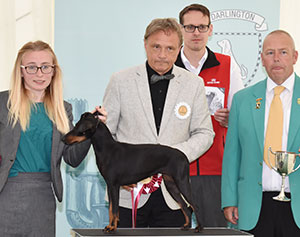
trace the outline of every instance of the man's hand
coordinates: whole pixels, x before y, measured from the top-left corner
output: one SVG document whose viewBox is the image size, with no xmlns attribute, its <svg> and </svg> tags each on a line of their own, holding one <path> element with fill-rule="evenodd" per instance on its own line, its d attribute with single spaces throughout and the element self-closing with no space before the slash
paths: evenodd
<svg viewBox="0 0 300 237">
<path fill-rule="evenodd" d="M 129 185 L 123 185 L 122 188 L 128 191 L 131 191 L 134 187 L 138 186 L 136 184 L 133 184 Z"/>
<path fill-rule="evenodd" d="M 225 207 L 224 210 L 224 214 L 226 219 L 231 223 L 236 225 L 238 220 L 238 208 L 233 206 L 229 206 L 231 207 Z"/>
<path fill-rule="evenodd" d="M 96 111 L 97 111 L 103 115 L 99 115 L 98 118 L 104 123 L 106 123 L 107 117 L 107 113 L 104 107 L 103 106 L 99 107 L 101 106 L 96 106 L 94 110 L 90 112 L 93 113 Z"/>
<path fill-rule="evenodd" d="M 227 108 L 223 108 L 218 110 L 214 113 L 214 117 L 216 121 L 218 121 L 221 126 L 226 127 L 228 126 L 228 124 L 229 110 Z"/>
</svg>

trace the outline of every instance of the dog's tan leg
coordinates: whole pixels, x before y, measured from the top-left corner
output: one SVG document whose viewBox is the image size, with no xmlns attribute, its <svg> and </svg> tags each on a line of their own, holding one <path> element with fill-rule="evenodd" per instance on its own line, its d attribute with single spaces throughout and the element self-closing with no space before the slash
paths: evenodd
<svg viewBox="0 0 300 237">
<path fill-rule="evenodd" d="M 114 218 L 115 219 L 114 215 L 113 217 L 112 209 L 112 205 L 110 202 L 109 207 L 109 224 L 105 227 L 103 231 L 108 232 L 110 232 L 114 230 L 115 229 L 113 225 L 113 222 L 115 222 Z"/>
<path fill-rule="evenodd" d="M 189 217 L 182 207 L 182 205 L 180 205 L 180 207 L 183 213 L 185 219 L 185 223 L 182 228 L 184 230 L 190 229 L 189 228 L 190 222 L 190 218 Z"/>
<path fill-rule="evenodd" d="M 118 222 L 119 220 L 118 215 L 113 215 L 113 220 L 112 227 L 111 231 L 115 231 L 117 228 Z"/>
<path fill-rule="evenodd" d="M 198 221 L 197 217 L 196 215 L 197 223 L 198 224 L 195 228 L 195 232 L 198 233 L 202 231 L 203 230 L 203 226 L 201 226 L 199 220 Z M 195 210 L 193 206 L 191 206 L 192 209 L 195 214 L 196 214 Z"/>
</svg>

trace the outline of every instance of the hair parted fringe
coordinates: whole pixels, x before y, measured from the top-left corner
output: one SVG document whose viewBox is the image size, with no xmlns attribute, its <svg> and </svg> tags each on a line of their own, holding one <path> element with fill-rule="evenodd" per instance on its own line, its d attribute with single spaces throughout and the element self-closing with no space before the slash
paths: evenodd
<svg viewBox="0 0 300 237">
<path fill-rule="evenodd" d="M 63 134 L 67 133 L 70 129 L 69 122 L 66 112 L 64 104 L 63 96 L 62 77 L 62 73 L 57 61 L 57 59 L 53 51 L 50 46 L 46 43 L 41 41 L 37 41 L 33 42 L 29 42 L 22 47 L 19 51 L 17 56 L 12 74 L 9 94 L 9 98 L 7 104 L 9 112 L 8 117 L 9 122 L 13 127 L 19 122 L 22 129 L 24 132 L 28 128 L 30 120 L 31 108 L 36 105 L 30 98 L 29 92 L 25 88 L 23 81 L 20 67 L 22 62 L 23 55 L 29 51 L 48 51 L 51 55 L 55 66 L 54 73 L 50 85 L 46 88 L 44 97 L 44 101 L 45 110 L 49 118 L 61 133 Z"/>
</svg>

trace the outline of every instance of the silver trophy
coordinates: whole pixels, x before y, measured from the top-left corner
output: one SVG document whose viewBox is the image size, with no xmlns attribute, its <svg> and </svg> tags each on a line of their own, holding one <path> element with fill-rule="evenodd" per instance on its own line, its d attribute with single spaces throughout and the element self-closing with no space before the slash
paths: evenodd
<svg viewBox="0 0 300 237">
<path fill-rule="evenodd" d="M 287 202 L 291 200 L 285 196 L 285 191 L 284 193 L 285 185 L 285 177 L 299 169 L 300 165 L 300 163 L 296 169 L 294 169 L 294 168 L 296 161 L 296 157 L 300 155 L 293 152 L 279 151 L 277 151 L 274 153 L 271 149 L 269 146 L 268 159 L 271 167 L 282 176 L 282 181 L 281 190 L 278 196 L 272 198 L 275 200 Z M 271 164 L 270 159 L 270 152 L 274 155 L 275 155 L 275 167 Z"/>
</svg>

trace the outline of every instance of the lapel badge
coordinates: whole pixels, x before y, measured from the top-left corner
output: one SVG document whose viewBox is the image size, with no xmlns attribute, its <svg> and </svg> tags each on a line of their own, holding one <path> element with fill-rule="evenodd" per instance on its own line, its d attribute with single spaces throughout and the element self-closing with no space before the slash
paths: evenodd
<svg viewBox="0 0 300 237">
<path fill-rule="evenodd" d="M 261 102 L 262 98 L 258 98 L 257 100 L 256 98 L 256 107 L 254 108 L 259 109 L 260 109 L 261 105 Z M 300 101 L 299 100 L 299 102 L 300 102 Z"/>
<path fill-rule="evenodd" d="M 300 98 L 297 98 L 297 102 L 300 106 Z"/>
<path fill-rule="evenodd" d="M 190 105 L 185 102 L 182 102 L 178 103 L 175 107 L 174 111 L 177 118 L 181 119 L 185 119 L 189 117 L 191 113 L 191 109 Z"/>
</svg>

